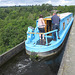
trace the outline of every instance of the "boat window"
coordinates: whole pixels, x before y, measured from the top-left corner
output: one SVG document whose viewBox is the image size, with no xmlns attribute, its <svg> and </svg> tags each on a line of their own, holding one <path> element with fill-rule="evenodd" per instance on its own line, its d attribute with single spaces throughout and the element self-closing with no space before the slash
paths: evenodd
<svg viewBox="0 0 75 75">
<path fill-rule="evenodd" d="M 65 28 L 65 21 L 63 24 L 63 31 Z"/>
<path fill-rule="evenodd" d="M 69 19 L 67 19 L 67 24 L 69 24 Z"/>
</svg>

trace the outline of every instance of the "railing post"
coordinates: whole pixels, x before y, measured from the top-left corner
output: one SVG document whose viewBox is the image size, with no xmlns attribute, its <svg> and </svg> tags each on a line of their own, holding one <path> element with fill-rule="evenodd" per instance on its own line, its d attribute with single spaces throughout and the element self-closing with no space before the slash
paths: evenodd
<svg viewBox="0 0 75 75">
<path fill-rule="evenodd" d="M 46 44 L 44 45 L 48 45 L 48 41 L 47 36 L 48 38 L 47 34 L 55 32 L 56 34 L 56 40 L 58 40 L 57 30 L 55 30 L 45 33 L 44 34 L 46 38 Z M 37 41 L 36 42 L 37 37 L 37 33 L 36 28 L 34 33 L 35 35 L 34 46 L 36 45 Z M 32 33 L 31 33 L 29 34 L 34 34 Z M 27 33 L 28 33 L 28 32 L 27 31 Z"/>
<path fill-rule="evenodd" d="M 35 44 L 33 45 L 36 45 L 36 28 L 35 31 Z"/>
<path fill-rule="evenodd" d="M 46 36 L 46 45 L 48 45 L 47 37 L 47 33 Z"/>
<path fill-rule="evenodd" d="M 58 39 L 57 30 L 56 32 L 56 41 Z"/>
</svg>

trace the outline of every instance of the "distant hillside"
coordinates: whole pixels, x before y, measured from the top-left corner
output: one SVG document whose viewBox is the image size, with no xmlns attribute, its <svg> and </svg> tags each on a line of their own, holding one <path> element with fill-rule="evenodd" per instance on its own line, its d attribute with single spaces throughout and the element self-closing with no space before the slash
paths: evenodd
<svg viewBox="0 0 75 75">
<path fill-rule="evenodd" d="M 4 53 L 5 52 L 11 48 L 15 46 L 21 42 L 25 40 L 26 40 L 26 34 L 28 26 L 32 26 L 35 27 L 36 25 L 36 21 L 39 17 L 40 13 L 41 14 L 45 17 L 45 16 L 49 16 L 50 13 L 48 12 L 53 9 L 52 5 L 46 4 L 41 5 L 43 6 L 37 5 L 39 6 L 35 5 L 37 6 L 25 6 L 19 7 L 21 6 L 17 7 L 16 6 L 12 7 L 0 7 L 0 54 Z"/>
<path fill-rule="evenodd" d="M 28 26 L 32 26 L 35 27 L 36 25 L 36 21 L 39 17 L 40 14 L 44 15 L 42 16 L 44 17 L 48 16 L 54 12 L 50 12 L 53 10 L 58 10 L 59 12 L 57 13 L 68 12 L 73 12 L 74 14 L 75 6 L 53 6 L 50 4 L 43 4 L 40 6 L 41 5 L 29 6 L 24 6 L 20 7 L 22 6 L 16 7 L 18 6 L 10 7 L 0 7 L 0 54 L 4 53 L 5 52 L 11 48 L 15 46 L 21 42 L 25 40 L 26 40 L 26 34 Z"/>
</svg>

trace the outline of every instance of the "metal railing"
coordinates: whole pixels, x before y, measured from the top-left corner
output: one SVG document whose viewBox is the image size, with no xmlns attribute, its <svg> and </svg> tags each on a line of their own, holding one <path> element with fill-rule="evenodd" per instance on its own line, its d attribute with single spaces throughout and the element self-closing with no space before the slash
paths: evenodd
<svg viewBox="0 0 75 75">
<path fill-rule="evenodd" d="M 46 38 L 46 45 L 48 45 L 48 42 L 47 38 L 48 38 L 47 34 L 54 33 L 55 31 L 56 35 L 56 41 L 58 38 L 57 33 L 57 29 L 46 33 L 44 33 L 44 34 Z"/>
<path fill-rule="evenodd" d="M 48 39 L 49 35 L 47 35 L 55 32 L 56 34 L 56 41 L 58 39 L 57 32 L 57 28 L 56 30 L 50 31 L 46 33 L 42 33 L 32 32 L 26 32 L 29 34 L 35 34 L 35 38 L 36 38 L 36 35 L 39 34 L 44 34 L 46 38 L 46 45 L 48 45 Z M 35 44 L 33 45 L 36 45 L 36 40 L 35 40 Z"/>
</svg>

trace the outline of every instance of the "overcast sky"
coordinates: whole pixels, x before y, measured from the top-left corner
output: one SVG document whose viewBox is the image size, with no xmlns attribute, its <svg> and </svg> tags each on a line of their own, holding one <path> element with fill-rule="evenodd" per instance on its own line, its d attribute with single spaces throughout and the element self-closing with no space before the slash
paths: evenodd
<svg viewBox="0 0 75 75">
<path fill-rule="evenodd" d="M 53 6 L 64 5 L 75 5 L 75 0 L 0 0 L 0 6 L 13 6 L 17 5 L 16 6 L 21 5 L 25 6 L 23 5 L 35 5 L 38 4 L 36 5 L 40 4 L 40 5 L 44 3 L 44 4 L 49 3 L 47 4 L 52 4 Z"/>
</svg>

